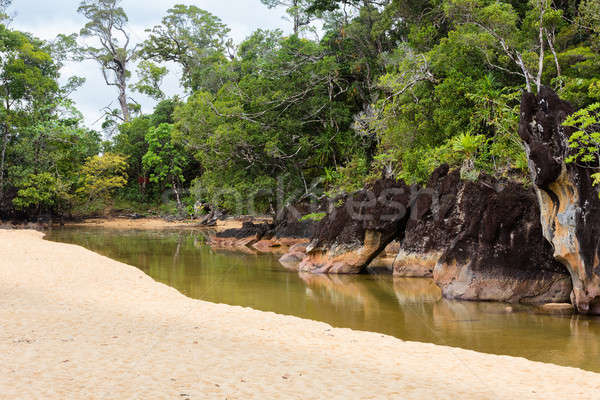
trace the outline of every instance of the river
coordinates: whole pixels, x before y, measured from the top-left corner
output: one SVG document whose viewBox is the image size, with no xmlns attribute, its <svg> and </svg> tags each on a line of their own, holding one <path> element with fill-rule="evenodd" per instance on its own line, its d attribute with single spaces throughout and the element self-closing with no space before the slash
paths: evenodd
<svg viewBox="0 0 600 400">
<path fill-rule="evenodd" d="M 326 322 L 334 326 L 384 333 L 402 339 L 464 348 L 489 353 L 523 357 L 533 360 L 581 368 L 600 373 L 600 318 L 580 316 L 550 316 L 537 313 L 534 308 L 496 303 L 450 301 L 442 298 L 439 290 L 430 279 L 396 278 L 389 275 L 332 276 L 299 274 L 281 267 L 276 256 L 215 251 L 206 245 L 206 230 L 172 230 L 150 231 L 79 227 L 53 230 L 47 233 L 46 240 L 77 244 L 111 258 L 137 267 L 159 282 L 172 286 L 187 296 L 211 302 L 242 306 Z"/>
</svg>

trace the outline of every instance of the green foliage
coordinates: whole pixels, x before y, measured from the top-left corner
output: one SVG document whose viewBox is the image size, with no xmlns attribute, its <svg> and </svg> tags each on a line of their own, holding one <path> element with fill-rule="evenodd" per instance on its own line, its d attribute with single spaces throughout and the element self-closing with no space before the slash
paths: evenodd
<svg viewBox="0 0 600 400">
<path fill-rule="evenodd" d="M 98 153 L 100 140 L 98 134 L 80 126 L 82 116 L 73 106 L 67 95 L 81 81 L 76 78 L 68 79 L 68 84 L 61 88 L 57 81 L 61 64 L 61 59 L 53 59 L 54 47 L 27 34 L 11 30 L 4 25 L 0 25 L 0 175 L 0 214 L 8 215 L 15 209 L 23 211 L 49 211 L 59 213 L 66 211 L 70 206 L 74 183 L 80 166 L 88 157 Z"/>
<path fill-rule="evenodd" d="M 571 163 L 578 162 L 583 164 L 590 165 L 594 168 L 600 167 L 600 103 L 595 103 L 572 114 L 564 121 L 563 125 L 575 129 L 569 139 L 569 147 L 574 151 L 566 160 L 567 163 Z"/>
<path fill-rule="evenodd" d="M 452 138 L 450 142 L 452 147 L 452 150 L 461 154 L 462 154 L 465 160 L 471 160 L 474 158 L 475 154 L 482 146 L 485 143 L 486 139 L 484 135 L 473 135 L 470 133 L 463 133 L 459 135 Z"/>
<path fill-rule="evenodd" d="M 128 167 L 127 175 L 132 178 L 137 178 L 144 175 L 145 170 L 143 164 L 142 159 L 148 150 L 148 145 L 145 139 L 146 134 L 152 125 L 151 118 L 144 116 L 135 118 L 129 122 L 123 124 L 119 126 L 119 133 L 113 137 L 111 151 L 117 154 L 127 157 Z"/>
<path fill-rule="evenodd" d="M 563 125 L 575 129 L 569 139 L 569 147 L 574 151 L 566 160 L 567 163 L 577 163 L 594 171 L 591 176 L 593 180 L 592 184 L 595 186 L 600 185 L 600 103 L 594 103 L 587 107 L 576 112 L 571 115 L 564 121 Z"/>
<path fill-rule="evenodd" d="M 137 117 L 119 126 L 119 133 L 113 136 L 110 151 L 127 157 L 128 167 L 127 174 L 130 178 L 127 188 L 121 190 L 118 197 L 123 201 L 148 203 L 145 207 L 150 207 L 159 201 L 166 182 L 160 179 L 153 179 L 152 183 L 148 181 L 149 173 L 154 171 L 144 166 L 143 157 L 149 152 L 149 143 L 146 139 L 150 130 L 158 127 L 162 124 L 170 124 L 174 123 L 173 114 L 175 109 L 180 102 L 177 98 L 163 100 L 156 105 L 153 114 Z M 192 155 L 184 152 L 179 152 L 185 159 L 182 165 L 186 168 L 182 168 L 183 182 L 187 180 L 189 176 L 194 177 L 196 173 L 195 169 L 196 165 L 191 161 Z M 182 146 L 177 145 L 178 149 Z"/>
<path fill-rule="evenodd" d="M 583 29 L 589 31 L 593 32 L 596 42 L 600 37 L 600 0 L 585 0 L 580 2 L 579 9 L 578 22 Z"/>
<path fill-rule="evenodd" d="M 327 193 L 330 197 L 334 197 L 342 192 L 346 192 L 350 193 L 361 189 L 367 179 L 369 172 L 369 167 L 365 158 L 363 157 L 355 157 L 344 167 L 334 169 L 332 168 L 326 168 L 325 171 L 324 181 L 330 189 Z"/>
<path fill-rule="evenodd" d="M 222 82 L 220 66 L 224 64 L 226 60 L 224 54 L 230 43 L 227 39 L 229 28 L 217 17 L 208 12 L 197 7 L 178 4 L 169 9 L 161 24 L 149 29 L 149 39 L 144 42 L 142 50 L 143 58 L 152 59 L 162 62 L 172 61 L 178 63 L 183 68 L 182 84 L 191 91 L 202 90 L 216 91 Z"/>
<path fill-rule="evenodd" d="M 81 168 L 81 179 L 80 186 L 76 192 L 82 196 L 85 200 L 90 201 L 97 199 L 109 201 L 116 190 L 125 186 L 127 182 L 127 163 L 125 157 L 110 153 L 91 157 L 85 162 Z"/>
<path fill-rule="evenodd" d="M 558 55 L 560 63 L 563 65 L 563 75 L 560 80 L 556 79 L 555 82 L 560 85 L 559 93 L 561 97 L 570 102 L 577 107 L 584 107 L 592 103 L 600 100 L 600 67 L 600 54 L 589 46 L 576 46 L 563 51 Z"/>
<path fill-rule="evenodd" d="M 326 217 L 327 213 L 322 212 L 320 213 L 312 213 L 305 215 L 299 219 L 300 222 L 311 221 L 318 222 L 322 220 L 322 219 Z"/>
<path fill-rule="evenodd" d="M 20 209 L 25 209 L 31 207 L 38 209 L 45 207 L 50 207 L 54 205 L 57 200 L 58 191 L 58 183 L 56 178 L 50 173 L 44 172 L 44 173 L 28 175 L 26 178 L 17 185 L 18 191 L 17 196 L 12 201 L 15 206 Z"/>
<path fill-rule="evenodd" d="M 163 123 L 156 127 L 150 128 L 146 134 L 145 138 L 148 145 L 148 149 L 142 160 L 143 166 L 150 174 L 150 181 L 161 184 L 168 182 L 179 184 L 184 182 L 183 169 L 187 160 L 181 147 L 173 141 L 172 134 L 173 127 L 171 124 Z"/>
<path fill-rule="evenodd" d="M 154 99 L 158 100 L 162 100 L 166 97 L 164 93 L 160 88 L 162 81 L 168 72 L 167 67 L 161 67 L 148 60 L 143 60 L 138 65 L 138 75 L 140 76 L 140 80 L 133 86 L 133 89 Z"/>
<path fill-rule="evenodd" d="M 204 172 L 198 182 L 211 198 L 214 194 L 221 199 L 218 203 L 238 209 L 240 202 L 232 193 L 270 193 L 268 201 L 261 201 L 260 208 L 269 209 L 275 199 L 275 190 L 303 194 L 310 190 L 311 183 L 321 177 L 323 168 L 348 159 L 360 144 L 349 128 L 352 120 L 345 101 L 344 82 L 338 81 L 338 65 L 319 44 L 294 36 L 284 39 L 280 33 L 259 30 L 239 46 L 237 59 L 232 62 L 232 69 L 239 72 L 236 81 L 223 85 L 216 94 L 200 90 L 189 98 L 187 103 L 175 112 L 176 138 L 194 153 Z M 275 177 L 280 177 L 281 190 Z"/>
<path fill-rule="evenodd" d="M 120 208 L 190 215 L 197 200 L 236 213 L 270 212 L 295 199 L 357 190 L 382 176 L 423 184 L 435 168 L 445 163 L 460 170 L 465 179 L 477 179 L 481 172 L 523 181 L 527 175 L 527 158 L 517 132 L 521 91 L 549 85 L 580 110 L 565 122 L 574 129 L 569 161 L 598 169 L 598 114 L 600 98 L 600 1 L 552 2 L 545 0 L 450 0 L 409 2 L 392 0 L 261 0 L 268 8 L 285 7 L 293 24 L 293 34 L 259 29 L 234 48 L 228 28 L 219 18 L 195 6 L 173 5 L 159 24 L 148 30 L 148 38 L 138 50 L 129 37 L 126 14 L 119 0 L 84 0 L 78 10 L 87 20 L 79 35 L 92 41 L 78 47 L 78 36 L 63 34 L 50 44 L 0 24 L 0 212 L 69 212 L 75 203 L 74 193 L 87 200 L 82 211 L 102 210 L 113 197 Z M 99 134 L 81 126 L 82 117 L 67 97 L 82 83 L 82 78 L 67 78 L 58 84 L 61 67 L 73 51 L 77 59 L 92 58 L 100 64 L 106 83 L 119 89 L 120 110 L 109 110 L 103 129 L 113 131 L 104 144 Z M 176 62 L 181 68 L 186 100 L 166 99 L 160 85 L 167 72 L 165 62 Z M 140 105 L 132 105 L 128 96 L 130 70 L 136 62 L 140 79 L 132 88 L 159 101 L 151 114 L 142 114 Z M 159 204 L 166 188 L 173 191 L 175 199 Z M 308 39 L 311 32 L 322 39 Z M 596 184 L 600 176 L 593 170 Z"/>
</svg>

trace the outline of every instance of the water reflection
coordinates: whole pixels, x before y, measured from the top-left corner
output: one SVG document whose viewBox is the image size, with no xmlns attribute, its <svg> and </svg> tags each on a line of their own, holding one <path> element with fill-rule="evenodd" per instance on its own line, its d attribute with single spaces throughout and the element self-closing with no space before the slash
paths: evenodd
<svg viewBox="0 0 600 400">
<path fill-rule="evenodd" d="M 214 251 L 205 245 L 207 232 L 201 231 L 124 231 L 95 228 L 76 228 L 50 232 L 48 239 L 78 244 L 112 258 L 138 267 L 157 280 L 176 288 L 188 296 L 214 302 L 246 306 L 261 310 L 293 315 L 323 321 L 335 326 L 386 333 L 406 340 L 420 341 L 459 347 L 490 353 L 520 356 L 535 360 L 583 368 L 600 372 L 600 319 L 580 316 L 551 316 L 536 314 L 531 308 L 495 303 L 458 302 L 442 299 L 440 291 L 430 279 L 396 278 L 389 275 L 363 276 L 332 276 L 301 274 L 288 271 L 279 265 L 275 256 Z"/>
</svg>

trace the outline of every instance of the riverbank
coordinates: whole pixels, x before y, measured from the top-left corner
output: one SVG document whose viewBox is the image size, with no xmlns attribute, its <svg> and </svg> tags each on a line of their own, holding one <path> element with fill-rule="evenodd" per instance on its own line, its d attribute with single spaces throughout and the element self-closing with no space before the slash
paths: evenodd
<svg viewBox="0 0 600 400">
<path fill-rule="evenodd" d="M 200 224 L 194 220 L 177 220 L 171 221 L 160 218 L 141 218 L 137 219 L 131 218 L 91 218 L 83 220 L 79 222 L 66 222 L 64 225 L 68 227 L 98 227 L 114 229 L 135 229 L 144 230 L 167 229 L 196 228 L 211 228 L 218 231 L 232 229 L 238 229 L 242 227 L 243 222 L 247 221 L 250 217 L 234 217 L 218 220 L 215 226 L 209 227 Z M 263 218 L 253 218 L 252 220 L 258 223 L 269 221 L 271 219 Z"/>
<path fill-rule="evenodd" d="M 0 393 L 8 398 L 256 398 L 458 398 L 464 399 L 531 398 L 597 398 L 600 391 L 600 375 L 576 369 L 440 346 L 403 341 L 379 334 L 332 328 L 324 323 L 189 299 L 167 286 L 157 283 L 137 269 L 101 256 L 80 247 L 44 241 L 41 233 L 30 231 L 0 231 L 0 295 L 5 306 L 0 309 Z"/>
<path fill-rule="evenodd" d="M 201 225 L 197 220 L 169 220 L 162 218 L 141 218 L 119 217 L 88 218 L 77 221 L 65 221 L 60 225 L 67 227 L 94 227 L 114 229 L 132 230 L 153 230 L 170 229 L 201 228 L 205 229 L 209 228 L 215 231 L 224 231 L 230 229 L 240 229 L 244 222 L 251 221 L 258 223 L 271 222 L 271 218 L 242 216 L 243 217 L 231 217 L 218 220 L 214 226 Z M 42 230 L 52 226 L 58 226 L 58 223 L 49 224 L 49 223 L 24 222 L 18 221 L 14 222 L 6 221 L 0 221 L 0 229 L 27 229 Z"/>
</svg>

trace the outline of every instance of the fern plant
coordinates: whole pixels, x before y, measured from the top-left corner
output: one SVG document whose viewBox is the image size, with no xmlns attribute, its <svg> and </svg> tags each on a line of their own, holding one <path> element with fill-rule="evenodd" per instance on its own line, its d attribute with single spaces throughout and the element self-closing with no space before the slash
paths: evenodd
<svg viewBox="0 0 600 400">
<path fill-rule="evenodd" d="M 474 180 L 477 179 L 478 173 L 473 174 L 475 167 L 475 158 L 477 151 L 486 143 L 486 137 L 483 135 L 474 135 L 469 132 L 466 132 L 452 138 L 450 143 L 453 151 L 460 154 L 463 159 L 463 164 L 461 170 L 461 176 L 466 179 Z"/>
<path fill-rule="evenodd" d="M 566 159 L 566 163 L 576 163 L 580 166 L 593 169 L 595 172 L 591 175 L 594 186 L 600 185 L 600 103 L 594 103 L 587 107 L 577 111 L 568 117 L 563 123 L 564 126 L 575 128 L 575 132 L 569 137 L 569 146 L 574 152 Z"/>
</svg>

